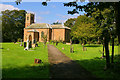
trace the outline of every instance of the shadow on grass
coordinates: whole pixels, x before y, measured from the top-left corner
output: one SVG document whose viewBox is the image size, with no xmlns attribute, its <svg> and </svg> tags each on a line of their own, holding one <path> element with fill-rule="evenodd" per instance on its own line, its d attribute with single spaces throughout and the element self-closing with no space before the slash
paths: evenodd
<svg viewBox="0 0 120 80">
<path fill-rule="evenodd" d="M 56 64 L 51 64 L 50 67 L 50 72 L 51 80 L 53 79 L 57 79 L 62 78 L 66 80 L 66 79 L 70 80 L 68 79 L 72 79 L 87 80 L 97 80 L 95 79 L 99 80 L 97 78 L 84 68 L 82 67 L 77 63 L 75 62 L 77 61 L 70 61 L 68 62 L 64 62 L 66 63 L 60 62 L 59 64 L 59 62 Z"/>
<path fill-rule="evenodd" d="M 38 80 L 43 79 L 48 80 L 51 75 L 54 78 L 80 78 L 82 80 L 96 80 L 96 78 L 97 76 L 97 80 L 120 80 L 120 63 L 116 63 L 112 64 L 112 67 L 110 69 L 106 70 L 104 70 L 105 64 L 105 59 L 102 59 L 98 57 L 96 57 L 96 58 L 88 60 L 80 60 L 70 61 L 65 63 L 61 63 L 50 65 L 50 74 L 49 76 L 49 71 L 48 69 L 49 65 L 47 64 L 43 66 L 28 66 L 13 68 L 3 68 L 2 73 L 2 78 L 3 76 L 2 80 L 17 79 L 21 79 L 29 80 L 40 79 Z M 118 56 L 115 56 L 115 60 L 118 60 L 119 59 Z M 92 77 L 96 76 L 95 78 Z"/>
<path fill-rule="evenodd" d="M 36 79 L 34 80 L 39 79 L 39 80 L 42 79 L 48 80 L 49 76 L 49 65 L 48 64 L 42 65 L 38 65 L 37 63 L 37 66 L 33 65 L 34 66 L 26 66 L 22 67 L 10 68 L 3 68 L 2 71 L 2 80 L 17 79 L 19 79 L 24 80 L 22 79 L 27 80 L 32 80 Z"/>
<path fill-rule="evenodd" d="M 88 60 L 80 60 L 82 61 L 77 60 L 76 62 L 78 63 L 87 70 L 91 72 L 93 75 L 97 76 L 97 78 L 99 78 L 103 80 L 120 80 L 120 62 L 118 63 L 116 63 L 116 60 L 115 61 L 112 65 L 111 63 L 111 68 L 106 70 L 104 69 L 105 67 L 106 62 L 105 61 L 105 57 L 104 59 L 97 57 L 96 58 Z M 118 59 L 118 56 L 115 56 L 115 60 L 116 59 Z"/>
<path fill-rule="evenodd" d="M 92 44 L 88 45 L 84 45 L 84 47 L 101 47 L 101 45 L 96 44 L 98 45 Z"/>
<path fill-rule="evenodd" d="M 51 77 L 56 78 L 76 78 L 78 79 L 79 77 L 79 80 L 120 80 L 120 63 L 116 63 L 116 62 L 113 64 L 111 64 L 111 68 L 106 70 L 104 69 L 105 67 L 106 62 L 105 61 L 105 57 L 104 59 L 97 57 L 96 58 L 88 60 L 77 60 L 64 63 L 60 63 L 51 65 L 50 68 Z M 115 56 L 115 58 L 118 58 L 118 56 Z"/>
</svg>

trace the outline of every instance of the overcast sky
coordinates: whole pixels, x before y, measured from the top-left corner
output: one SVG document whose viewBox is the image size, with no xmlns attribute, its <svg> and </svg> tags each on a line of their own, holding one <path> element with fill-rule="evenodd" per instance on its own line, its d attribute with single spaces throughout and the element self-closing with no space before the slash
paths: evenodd
<svg viewBox="0 0 120 80">
<path fill-rule="evenodd" d="M 76 14 L 72 15 L 71 14 L 67 14 L 67 11 L 70 10 L 75 9 L 72 7 L 66 7 L 62 4 L 66 2 L 48 2 L 48 5 L 47 6 L 43 6 L 41 2 L 23 2 L 19 5 L 15 5 L 17 4 L 14 2 L 3 2 L 1 3 L 0 4 L 0 12 L 5 10 L 7 9 L 12 10 L 16 9 L 17 10 L 25 10 L 29 13 L 34 13 L 35 15 L 35 22 L 38 23 L 47 23 L 52 24 L 53 22 L 57 22 L 57 21 L 61 22 L 65 22 L 68 18 L 75 18 L 80 15 L 82 15 L 86 12 L 80 12 L 80 14 Z M 89 2 L 82 2 L 84 3 L 80 3 L 78 4 L 84 5 L 88 3 Z"/>
</svg>

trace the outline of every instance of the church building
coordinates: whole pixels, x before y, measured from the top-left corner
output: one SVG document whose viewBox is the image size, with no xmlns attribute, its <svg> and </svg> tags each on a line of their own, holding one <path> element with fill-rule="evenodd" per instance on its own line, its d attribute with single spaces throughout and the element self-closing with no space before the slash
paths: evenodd
<svg viewBox="0 0 120 80">
<path fill-rule="evenodd" d="M 47 36 L 47 41 L 54 40 L 60 41 L 69 42 L 70 38 L 70 33 L 71 29 L 70 28 L 65 26 L 61 24 L 52 25 L 45 23 L 34 23 L 34 14 L 30 13 L 27 13 L 26 16 L 25 24 L 24 33 L 24 42 L 28 41 L 26 40 L 28 39 L 33 42 L 35 40 L 40 41 L 38 42 L 43 42 L 43 36 L 47 35 L 45 36 Z"/>
</svg>

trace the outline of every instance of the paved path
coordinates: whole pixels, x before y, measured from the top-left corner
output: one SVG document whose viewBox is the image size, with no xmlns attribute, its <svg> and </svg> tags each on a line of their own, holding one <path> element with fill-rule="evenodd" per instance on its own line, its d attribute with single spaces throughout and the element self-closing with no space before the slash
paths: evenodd
<svg viewBox="0 0 120 80">
<path fill-rule="evenodd" d="M 56 48 L 52 45 L 48 45 L 48 57 L 50 64 L 50 75 L 52 79 L 55 78 L 79 78 L 81 80 L 94 80 L 95 78 L 87 71 L 74 61 L 72 61 L 69 57 L 65 56 L 66 55 L 61 52 Z"/>
</svg>

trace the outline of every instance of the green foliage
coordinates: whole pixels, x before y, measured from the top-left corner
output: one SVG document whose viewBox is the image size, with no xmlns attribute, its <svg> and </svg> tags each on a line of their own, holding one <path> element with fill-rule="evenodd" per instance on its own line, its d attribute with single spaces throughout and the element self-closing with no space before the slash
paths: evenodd
<svg viewBox="0 0 120 80">
<path fill-rule="evenodd" d="M 57 22 L 52 23 L 55 25 L 56 24 L 63 24 L 61 23 L 57 21 Z"/>
<path fill-rule="evenodd" d="M 71 36 L 73 36 L 73 39 L 76 38 L 80 40 L 80 42 L 84 42 L 85 43 L 87 41 L 92 38 L 96 38 L 96 37 L 100 36 L 100 31 L 98 30 L 100 30 L 98 26 L 97 25 L 96 20 L 95 22 L 94 18 L 88 17 L 84 15 L 85 16 L 78 16 L 78 18 L 77 18 L 75 23 L 71 30 Z"/>
<path fill-rule="evenodd" d="M 70 28 L 72 28 L 74 25 L 76 19 L 75 18 L 71 18 L 67 20 L 64 24 L 66 26 Z"/>
<path fill-rule="evenodd" d="M 21 39 L 23 38 L 23 33 L 24 33 L 23 29 L 25 26 L 25 17 L 26 11 L 25 10 L 21 10 L 17 11 L 19 10 L 15 10 L 9 11 L 11 10 L 4 10 L 6 11 L 2 11 L 2 37 L 3 41 L 7 41 L 8 42 L 13 41 L 17 41 L 18 38 L 22 38 Z"/>
</svg>

